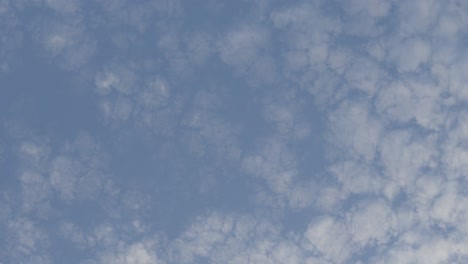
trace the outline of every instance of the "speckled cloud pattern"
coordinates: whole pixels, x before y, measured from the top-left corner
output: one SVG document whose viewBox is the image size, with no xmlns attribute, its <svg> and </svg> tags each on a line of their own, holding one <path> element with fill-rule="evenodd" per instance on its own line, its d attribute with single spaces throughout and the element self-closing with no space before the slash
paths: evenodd
<svg viewBox="0 0 468 264">
<path fill-rule="evenodd" d="M 256 1 L 122 0 L 0 0 L 0 264 L 181 264 L 190 263 L 265 264 L 468 263 L 468 0 L 322 0 L 300 1 L 260 0 Z"/>
</svg>

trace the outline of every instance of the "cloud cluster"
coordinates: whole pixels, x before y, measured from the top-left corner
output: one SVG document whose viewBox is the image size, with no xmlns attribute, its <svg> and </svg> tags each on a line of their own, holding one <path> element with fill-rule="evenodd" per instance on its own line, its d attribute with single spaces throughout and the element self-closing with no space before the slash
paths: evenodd
<svg viewBox="0 0 468 264">
<path fill-rule="evenodd" d="M 54 128 L 36 134 L 0 131 L 0 165 L 11 162 L 4 171 L 12 174 L 0 190 L 0 231 L 7 238 L 0 241 L 0 261 L 20 263 L 59 263 L 76 256 L 76 263 L 118 263 L 127 264 L 186 263 L 464 263 L 468 257 L 468 211 L 467 176 L 468 144 L 466 72 L 468 63 L 465 48 L 468 5 L 460 1 L 401 1 L 369 0 L 292 2 L 285 4 L 269 1 L 217 4 L 213 2 L 199 7 L 176 0 L 159 2 L 95 1 L 85 4 L 56 0 L 0 2 L 0 60 L 0 77 L 7 75 L 19 55 L 23 32 L 31 39 L 32 51 L 43 61 L 73 75 L 85 95 L 78 100 L 89 100 L 96 104 L 98 125 L 91 131 L 57 137 Z M 10 120 L 8 113 L 0 115 L 1 122 Z M 228 10 L 242 10 L 232 15 Z"/>
</svg>

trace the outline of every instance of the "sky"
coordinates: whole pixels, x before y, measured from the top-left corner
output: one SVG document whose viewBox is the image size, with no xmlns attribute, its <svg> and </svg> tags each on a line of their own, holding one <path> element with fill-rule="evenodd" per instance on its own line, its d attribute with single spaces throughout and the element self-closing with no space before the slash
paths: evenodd
<svg viewBox="0 0 468 264">
<path fill-rule="evenodd" d="M 468 52 L 468 1 L 456 0 L 314 0 L 304 1 L 256 0 L 221 1 L 145 0 L 0 0 L 0 264 L 21 263 L 119 264 L 224 263 L 232 264 L 419 263 L 468 263 L 468 86 Z"/>
</svg>

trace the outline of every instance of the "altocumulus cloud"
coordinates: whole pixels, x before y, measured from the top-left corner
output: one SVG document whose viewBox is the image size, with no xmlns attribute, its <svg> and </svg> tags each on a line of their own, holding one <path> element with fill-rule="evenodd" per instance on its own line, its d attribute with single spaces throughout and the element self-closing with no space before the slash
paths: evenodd
<svg viewBox="0 0 468 264">
<path fill-rule="evenodd" d="M 0 2 L 0 218 L 0 263 L 80 263 L 84 264 L 227 263 L 459 263 L 468 262 L 468 145 L 466 72 L 468 65 L 466 50 L 468 4 L 463 1 L 404 0 L 225 1 L 206 1 L 198 4 L 180 0 L 154 1 L 125 1 L 5 0 Z"/>
</svg>

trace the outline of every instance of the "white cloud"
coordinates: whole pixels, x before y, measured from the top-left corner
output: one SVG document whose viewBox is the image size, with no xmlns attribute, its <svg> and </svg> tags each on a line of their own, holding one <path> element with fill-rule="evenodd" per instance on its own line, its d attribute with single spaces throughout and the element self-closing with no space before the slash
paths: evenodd
<svg viewBox="0 0 468 264">
<path fill-rule="evenodd" d="M 71 19 L 63 21 L 43 20 L 37 21 L 37 27 L 34 28 L 33 35 L 35 41 L 44 49 L 45 53 L 41 54 L 48 62 L 53 61 L 59 66 L 66 70 L 75 70 L 79 69 L 88 63 L 92 58 L 96 51 L 96 40 L 88 33 L 83 25 Z"/>
<path fill-rule="evenodd" d="M 270 223 L 268 218 L 260 218 L 249 215 L 224 214 L 218 213 L 212 213 L 207 216 L 197 218 L 194 222 L 182 235 L 172 242 L 169 256 L 167 260 L 170 263 L 174 262 L 181 263 L 193 263 L 198 260 L 202 260 L 217 263 L 278 263 L 306 263 L 305 257 L 306 253 L 299 245 L 299 237 L 293 234 L 289 237 L 285 237 L 281 236 L 279 227 L 275 226 Z"/>
<path fill-rule="evenodd" d="M 354 240 L 362 246 L 377 244 L 378 245 L 385 244 L 391 238 L 396 226 L 396 218 L 393 214 L 392 210 L 384 200 L 380 199 L 377 199 L 373 201 L 366 201 L 355 208 L 355 210 L 350 210 L 349 217 L 349 227 Z"/>
<path fill-rule="evenodd" d="M 87 245 L 87 240 L 85 235 L 77 226 L 70 222 L 64 222 L 59 227 L 61 235 L 65 238 L 72 242 L 76 247 L 80 249 L 84 249 Z"/>
<path fill-rule="evenodd" d="M 372 58 L 378 62 L 380 62 L 384 60 L 387 52 L 385 48 L 385 44 L 380 40 L 376 40 L 376 41 L 369 43 L 366 48 L 368 53 Z"/>
<path fill-rule="evenodd" d="M 431 136 L 424 138 L 413 140 L 410 133 L 406 131 L 398 131 L 396 132 L 387 134 L 382 140 L 380 148 L 380 151 L 382 163 L 385 169 L 385 175 L 393 181 L 397 182 L 400 187 L 409 188 L 413 186 L 415 180 L 420 174 L 420 170 L 424 168 L 434 168 L 437 164 L 437 152 L 434 146 L 435 137 Z"/>
<path fill-rule="evenodd" d="M 440 2 L 432 0 L 418 0 L 414 1 L 398 1 L 399 11 L 399 21 L 401 24 L 401 30 L 404 35 L 409 35 L 427 32 L 431 28 L 432 24 L 436 19 L 441 7 L 442 7 Z"/>
<path fill-rule="evenodd" d="M 147 131 L 144 133 L 163 135 L 168 137 L 172 136 L 176 125 L 182 111 L 182 107 L 186 99 L 179 95 L 174 95 L 172 86 L 168 83 L 164 77 L 157 75 L 146 78 L 136 75 L 138 67 L 126 67 L 117 63 L 113 63 L 96 73 L 95 78 L 95 84 L 96 92 L 100 97 L 99 107 L 106 123 L 111 127 L 119 127 L 128 126 L 132 127 L 133 131 Z"/>
<path fill-rule="evenodd" d="M 4 1 L 0 2 L 0 12 L 1 14 L 6 13 L 9 9 L 10 8 L 9 4 L 9 0 L 2 0 Z"/>
<path fill-rule="evenodd" d="M 443 185 L 446 180 L 438 175 L 432 175 L 428 174 L 426 175 L 422 175 L 416 180 L 415 184 L 414 189 L 411 194 L 414 203 L 423 208 L 427 211 L 428 208 L 433 202 L 436 196 L 437 196 L 441 193 Z"/>
<path fill-rule="evenodd" d="M 116 250 L 119 245 L 120 240 L 119 242 L 117 231 L 113 226 L 113 225 L 107 222 L 103 222 L 105 223 L 102 223 L 98 226 L 94 227 L 92 231 L 90 233 L 89 231 L 88 240 L 91 246 L 98 246 L 106 248 L 110 248 L 113 249 L 112 251 Z"/>
<path fill-rule="evenodd" d="M 410 81 L 405 82 L 396 82 L 384 87 L 377 96 L 375 103 L 376 109 L 378 113 L 386 118 L 391 122 L 407 123 L 413 120 L 423 127 L 438 130 L 443 123 L 445 117 L 440 100 L 441 93 L 440 88 L 429 83 L 422 83 Z"/>
<path fill-rule="evenodd" d="M 432 205 L 431 214 L 433 218 L 446 224 L 453 224 L 457 225 L 456 217 L 459 212 L 460 207 L 459 202 L 464 200 L 458 194 L 458 184 L 454 182 L 450 182 L 445 185 L 441 191 L 441 195 L 436 198 Z"/>
<path fill-rule="evenodd" d="M 303 113 L 309 102 L 295 93 L 298 92 L 294 89 L 289 90 L 284 88 L 285 91 L 280 91 L 275 96 L 280 98 L 264 98 L 263 113 L 264 119 L 273 125 L 276 130 L 275 132 L 281 136 L 293 140 L 298 139 L 303 140 L 308 138 L 312 131 L 311 125 L 306 120 Z"/>
<path fill-rule="evenodd" d="M 274 193 L 281 195 L 286 195 L 291 191 L 293 180 L 297 174 L 296 159 L 293 153 L 284 145 L 282 141 L 275 138 L 269 140 L 262 146 L 259 154 L 249 155 L 244 158 L 242 162 L 242 168 L 251 175 L 265 179 L 268 185 Z"/>
<path fill-rule="evenodd" d="M 225 217 L 221 215 L 214 214 L 205 219 L 198 219 L 191 228 L 184 233 L 182 237 L 176 240 L 178 254 L 176 258 L 183 263 L 192 263 L 197 256 L 208 257 L 215 257 L 216 253 L 216 248 L 225 243 L 227 237 L 232 230 L 234 223 L 232 217 Z"/>
<path fill-rule="evenodd" d="M 334 164 L 329 167 L 329 171 L 336 177 L 341 184 L 341 190 L 343 193 L 343 195 L 367 193 L 376 194 L 380 193 L 383 189 L 386 181 L 378 171 L 369 163 L 367 163 L 357 160 L 350 159 L 341 161 Z"/>
<path fill-rule="evenodd" d="M 105 62 L 91 77 L 82 72 L 94 85 L 105 120 L 111 124 L 105 129 L 146 133 L 170 146 L 183 146 L 194 158 L 226 170 L 235 167 L 256 178 L 253 193 L 239 193 L 254 198 L 253 215 L 218 212 L 198 217 L 178 235 L 161 243 L 150 235 L 158 232 L 149 218 L 142 217 L 152 206 L 150 195 L 115 184 L 107 173 L 106 156 L 92 137 L 84 136 L 64 144 L 55 138 L 18 142 L 18 202 L 2 197 L 9 205 L 0 205 L 0 219 L 6 223 L 12 257 L 18 263 L 51 263 L 47 255 L 49 234 L 43 227 L 44 221 L 58 221 L 62 237 L 95 258 L 94 263 L 188 263 L 201 262 L 224 263 L 364 263 L 363 255 L 374 263 L 466 263 L 468 224 L 467 196 L 463 188 L 467 180 L 468 134 L 464 104 L 468 99 L 466 73 L 468 65 L 463 46 L 466 3 L 448 0 L 444 7 L 434 0 L 396 1 L 362 0 L 338 1 L 331 5 L 326 1 L 280 5 L 264 1 L 253 11 L 259 18 L 250 17 L 226 18 L 227 25 L 187 33 L 181 1 L 129 5 L 124 1 L 102 1 L 99 17 L 85 17 L 79 4 L 58 0 L 35 1 L 56 11 L 57 19 L 31 20 L 33 38 L 43 48 L 49 61 L 69 70 L 83 70 L 98 50 L 97 40 L 107 43 L 107 34 L 97 37 L 90 28 L 113 34 L 110 41 L 120 53 L 118 62 Z M 268 95 L 260 100 L 263 117 L 271 129 L 246 152 L 239 143 L 243 124 L 231 123 L 223 113 L 229 87 L 210 87 L 198 90 L 182 89 L 195 74 L 204 71 L 214 53 L 244 79 L 248 86 L 263 90 L 248 90 Z M 308 106 L 314 101 L 326 116 L 326 172 L 306 172 L 308 145 L 300 144 L 316 133 Z M 85 200 L 91 200 L 104 210 L 101 222 L 87 228 L 72 220 L 54 219 L 67 213 L 53 206 L 54 190 L 57 198 L 73 212 Z M 0 3 L 3 24 L 2 32 L 16 32 L 16 18 L 9 15 L 11 1 Z M 282 226 L 292 219 L 287 210 L 298 212 L 309 225 L 303 230 L 288 233 Z M 9 46 L 0 52 L 0 58 L 5 59 L 20 38 L 18 33 L 10 33 L 0 43 Z M 283 93 L 273 87 L 279 83 L 286 86 L 298 86 L 313 94 L 310 99 L 292 88 Z M 216 186 L 222 181 L 203 178 L 202 184 Z M 154 61 L 142 46 L 157 49 Z M 26 11 L 24 1 L 15 5 L 15 10 Z M 167 17 L 178 21 L 168 27 Z M 118 138 L 111 136 L 106 144 Z"/>
<path fill-rule="evenodd" d="M 73 13 L 79 12 L 80 10 L 79 4 L 76 2 L 72 2 L 64 0 L 45 0 L 46 5 L 55 10 L 58 12 L 63 13 L 67 15 L 69 15 Z"/>
<path fill-rule="evenodd" d="M 380 140 L 382 128 L 378 120 L 369 114 L 368 105 L 364 100 L 363 102 L 344 102 L 339 108 L 329 115 L 330 134 L 328 135 L 328 139 L 332 145 L 338 147 L 340 154 L 335 154 L 339 156 L 348 155 L 355 156 L 368 162 L 372 161 L 376 152 L 378 144 Z"/>
<path fill-rule="evenodd" d="M 54 210 L 51 202 L 54 197 L 54 192 L 57 193 L 59 198 L 68 202 L 72 202 L 77 199 L 82 200 L 91 200 L 96 199 L 103 189 L 105 180 L 108 176 L 105 173 L 106 168 L 105 163 L 105 155 L 93 138 L 86 134 L 80 134 L 74 141 L 63 144 L 52 145 L 43 139 L 34 141 L 28 140 L 19 143 L 18 151 L 17 153 L 20 158 L 21 164 L 19 171 L 19 178 L 21 186 L 22 213 L 30 214 L 31 213 L 45 220 Z"/>
<path fill-rule="evenodd" d="M 275 61 L 271 56 L 269 43 L 270 35 L 269 31 L 263 27 L 253 23 L 251 24 L 243 24 L 233 28 L 223 37 L 217 43 L 217 48 L 220 58 L 227 64 L 233 67 L 237 73 L 247 76 L 250 85 L 255 87 L 264 84 L 271 84 L 277 79 L 277 75 Z"/>
<path fill-rule="evenodd" d="M 52 185 L 64 200 L 71 200 L 75 198 L 75 188 L 77 179 L 83 170 L 82 166 L 78 162 L 73 160 L 66 157 L 61 156 L 56 158 L 52 161 L 50 179 Z"/>
<path fill-rule="evenodd" d="M 347 193 L 343 192 L 339 187 L 340 186 L 333 185 L 329 186 L 325 186 L 321 187 L 319 191 L 316 194 L 316 203 L 318 207 L 328 213 L 332 213 L 339 209 L 342 203 L 346 198 Z"/>
<path fill-rule="evenodd" d="M 156 78 L 155 80 L 149 81 L 147 86 L 143 89 L 140 92 L 137 96 L 137 100 L 140 106 L 145 110 L 150 111 L 154 109 L 157 110 L 159 108 L 167 106 L 169 100 L 171 95 L 171 89 L 167 83 L 161 78 Z"/>
<path fill-rule="evenodd" d="M 215 51 L 215 42 L 214 38 L 210 34 L 203 32 L 196 32 L 188 36 L 183 39 L 187 46 L 187 50 L 186 52 L 188 57 L 193 64 L 200 66 L 207 62 L 207 61 Z"/>
<path fill-rule="evenodd" d="M 449 260 L 456 260 L 458 254 L 461 253 L 466 256 L 466 252 L 460 251 L 459 249 L 461 245 L 455 241 L 436 235 L 429 231 L 423 234 L 424 230 L 420 233 L 416 232 L 410 232 L 403 234 L 400 238 L 398 245 L 392 248 L 375 263 L 454 263 Z"/>
<path fill-rule="evenodd" d="M 319 254 L 323 254 L 325 260 L 335 263 L 345 263 L 350 258 L 355 246 L 352 241 L 347 228 L 341 221 L 337 220 L 330 216 L 325 216 L 316 220 L 309 225 L 304 235 L 305 242 L 304 243 L 305 248 L 312 251 L 317 250 Z"/>
<path fill-rule="evenodd" d="M 389 11 L 391 6 L 389 2 L 385 0 L 353 0 L 349 1 L 345 1 L 346 8 L 345 11 L 350 14 L 356 15 L 362 15 L 362 13 L 368 14 L 375 17 L 382 17 L 387 15 Z"/>
<path fill-rule="evenodd" d="M 159 259 L 154 252 L 154 242 L 150 241 L 143 241 L 141 242 L 137 242 L 135 243 L 120 249 L 119 252 L 106 254 L 100 261 L 100 263 L 111 264 L 160 264 L 165 263 Z"/>
<path fill-rule="evenodd" d="M 341 26 L 336 19 L 322 14 L 318 3 L 308 3 L 287 7 L 282 9 L 278 9 L 272 12 L 270 17 L 276 30 L 275 33 L 279 35 L 279 44 L 284 45 L 285 50 L 281 50 L 280 56 L 282 59 L 280 74 L 296 83 L 301 79 L 307 79 L 307 81 L 317 78 L 317 75 L 321 76 L 322 74 L 317 73 L 318 68 L 322 67 L 329 57 L 335 54 L 330 48 L 330 43 L 334 35 L 341 31 Z M 297 77 L 298 73 L 301 77 Z"/>
<path fill-rule="evenodd" d="M 124 122 L 128 120 L 129 120 L 132 115 L 133 109 L 133 104 L 130 100 L 125 97 L 119 97 L 119 98 L 113 101 L 105 101 L 101 102 L 101 108 L 104 113 L 105 117 L 111 120 Z"/>
<path fill-rule="evenodd" d="M 346 34 L 350 34 L 360 36 L 372 36 L 379 35 L 383 32 L 382 27 L 379 23 L 382 18 L 386 17 L 390 10 L 391 6 L 389 2 L 385 0 L 352 0 L 350 1 L 343 1 L 342 5 L 345 13 L 349 15 L 349 17 L 344 16 L 343 21 L 344 31 Z"/>
<path fill-rule="evenodd" d="M 345 76 L 350 85 L 359 90 L 366 92 L 369 96 L 373 96 L 376 91 L 378 91 L 379 87 L 382 81 L 385 77 L 381 71 L 379 65 L 372 61 L 368 59 L 363 58 L 359 58 L 354 60 L 346 71 Z"/>
<path fill-rule="evenodd" d="M 104 73 L 100 73 L 96 74 L 95 81 L 97 89 L 96 89 L 99 94 L 108 94 L 112 89 L 113 88 L 118 85 L 120 80 L 117 74 L 110 72 L 102 72 Z"/>
<path fill-rule="evenodd" d="M 0 164 L 2 164 L 3 163 L 5 158 L 6 148 L 4 142 L 3 143 L 0 139 Z"/>
<path fill-rule="evenodd" d="M 28 167 L 41 170 L 45 169 L 49 161 L 49 157 L 51 150 L 46 142 L 37 141 L 39 142 L 30 141 L 26 141 L 21 143 L 18 149 L 18 154 L 21 158 L 23 160 L 28 163 Z"/>
<path fill-rule="evenodd" d="M 460 17 L 455 14 L 451 14 L 446 16 L 442 16 L 439 21 L 437 26 L 434 31 L 434 35 L 438 37 L 451 38 L 458 38 L 457 33 L 458 33 L 460 29 L 460 24 L 464 22 L 462 22 Z"/>
<path fill-rule="evenodd" d="M 47 178 L 37 172 L 31 171 L 24 171 L 20 176 L 22 191 L 22 195 L 23 209 L 26 213 L 34 211 L 37 211 L 39 215 L 43 217 L 49 213 L 51 208 L 48 202 L 51 197 L 52 193 L 52 187 Z"/>
<path fill-rule="evenodd" d="M 219 44 L 220 57 L 227 63 L 239 67 L 245 67 L 256 59 L 261 51 L 268 43 L 268 32 L 264 29 L 253 26 L 245 25 L 230 31 Z"/>
<path fill-rule="evenodd" d="M 468 158 L 468 152 L 465 148 L 457 147 L 446 147 L 444 154 L 442 157 L 442 161 L 445 168 L 446 178 L 457 178 L 462 177 L 466 178 L 466 173 L 468 170 L 467 164 Z"/>
<path fill-rule="evenodd" d="M 189 149 L 198 155 L 203 156 L 207 155 L 209 149 L 216 157 L 222 157 L 225 162 L 239 161 L 241 153 L 238 140 L 239 131 L 239 127 L 231 123 L 225 121 L 219 111 L 223 111 L 222 99 L 225 95 L 213 89 L 208 90 L 201 90 L 195 94 L 194 99 L 190 102 L 190 106 L 181 117 L 183 127 L 188 128 L 187 132 L 184 133 L 184 137 L 182 141 L 188 142 Z"/>
<path fill-rule="evenodd" d="M 273 11 L 271 15 L 271 19 L 275 27 L 282 29 L 289 26 L 293 27 L 295 33 L 303 32 L 311 33 L 306 35 L 306 37 L 313 37 L 318 41 L 316 42 L 326 43 L 331 33 L 335 33 L 340 32 L 341 26 L 336 18 L 324 15 L 320 11 L 320 7 L 318 2 L 306 2 L 308 3 L 303 3 L 282 9 Z M 312 25 L 316 25 L 321 23 L 322 27 L 315 27 Z"/>
<path fill-rule="evenodd" d="M 132 68 L 126 67 L 123 64 L 113 63 L 101 70 L 96 73 L 95 78 L 96 92 L 101 95 L 107 95 L 113 90 L 124 95 L 130 95 L 134 93 L 137 89 L 137 77 Z"/>
<path fill-rule="evenodd" d="M 309 181 L 311 182 L 299 182 L 295 184 L 291 191 L 289 195 L 289 206 L 292 208 L 306 208 L 311 206 L 316 199 L 317 193 L 321 193 L 321 197 L 324 198 L 326 197 L 325 190 L 318 188 L 317 187 L 315 182 Z"/>
<path fill-rule="evenodd" d="M 401 41 L 390 50 L 390 59 L 395 61 L 396 65 L 398 71 L 403 73 L 408 72 L 413 72 L 419 70 L 421 66 L 429 62 L 431 54 L 431 45 L 426 41 L 422 39 L 418 38 L 409 38 Z"/>
<path fill-rule="evenodd" d="M 21 218 L 17 219 L 14 219 L 14 221 L 9 222 L 8 227 L 9 232 L 11 232 L 13 239 L 7 243 L 11 243 L 11 247 L 15 253 L 19 253 L 21 257 L 22 256 L 27 256 L 36 255 L 43 252 L 47 250 L 48 246 L 49 239 L 47 233 L 39 228 L 37 226 L 34 222 L 27 218 Z"/>
<path fill-rule="evenodd" d="M 449 91 L 451 95 L 455 100 L 457 102 L 466 102 L 468 99 L 468 92 L 465 86 L 467 79 L 465 72 L 468 68 L 468 59 L 464 56 L 460 56 L 458 60 L 449 67 L 447 73 L 448 82 L 441 83 L 448 85 Z"/>
<path fill-rule="evenodd" d="M 0 77 L 10 72 L 18 65 L 17 54 L 18 56 L 18 50 L 22 45 L 24 37 L 20 24 L 19 19 L 13 9 L 10 5 L 9 1 L 2 1 L 0 4 L 0 11 L 1 21 L 0 30 L 2 33 L 2 37 L 0 40 L 0 45 L 2 45 L 2 49 L 0 51 Z"/>
</svg>

